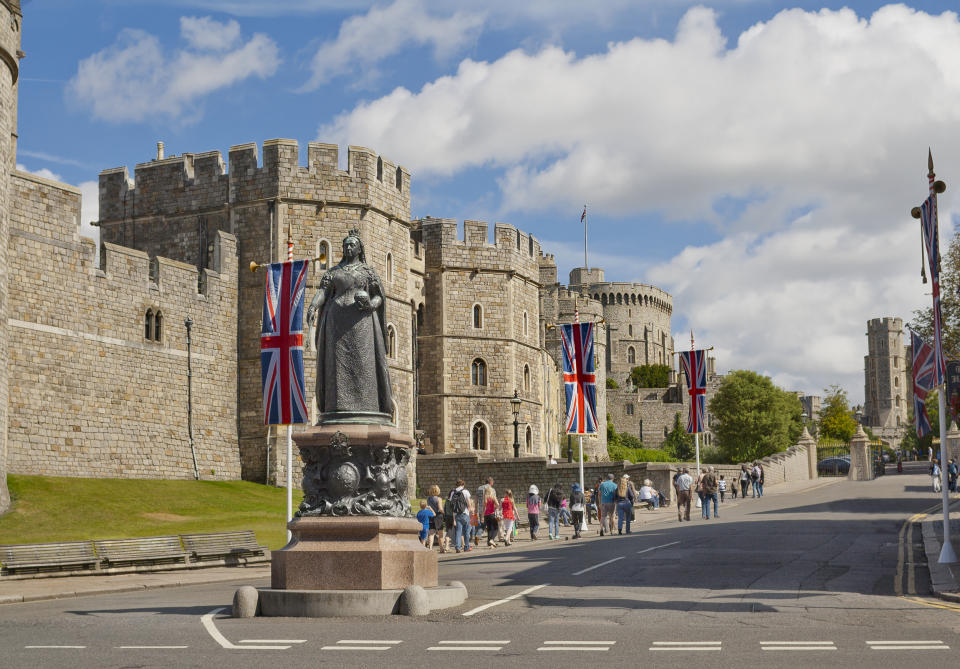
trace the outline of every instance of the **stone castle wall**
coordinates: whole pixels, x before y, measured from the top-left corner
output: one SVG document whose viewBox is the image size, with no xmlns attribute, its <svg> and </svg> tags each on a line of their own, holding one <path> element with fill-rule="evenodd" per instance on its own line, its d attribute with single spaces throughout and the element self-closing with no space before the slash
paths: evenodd
<svg viewBox="0 0 960 669">
<path fill-rule="evenodd" d="M 368 263 L 378 271 L 386 289 L 386 317 L 395 335 L 395 348 L 390 363 L 398 426 L 412 435 L 415 421 L 414 380 L 415 314 L 423 302 L 423 262 L 410 240 L 408 172 L 363 147 L 348 147 L 348 170 L 339 170 L 337 145 L 309 143 L 306 167 L 299 164 L 299 143 L 284 138 L 264 141 L 262 163 L 255 143 L 231 147 L 227 166 L 219 152 L 189 154 L 138 164 L 132 182 L 125 167 L 105 171 L 100 175 L 101 239 L 154 253 L 163 252 L 183 262 L 204 267 L 210 237 L 220 229 L 237 236 L 239 258 L 239 315 L 237 329 L 239 380 L 239 442 L 244 478 L 251 480 L 282 480 L 285 476 L 285 429 L 269 428 L 263 424 L 259 342 L 264 277 L 245 270 L 251 261 L 263 263 L 286 260 L 288 235 L 294 242 L 294 258 L 313 258 L 326 251 L 327 262 L 311 267 L 306 298 L 309 302 L 324 270 L 341 260 L 341 241 L 353 227 L 360 230 Z M 312 344 L 305 354 L 307 392 L 313 397 L 315 387 L 315 351 Z"/>
<path fill-rule="evenodd" d="M 487 438 L 485 454 L 496 456 L 512 455 L 514 439 L 511 400 L 516 389 L 521 400 L 519 439 L 522 454 L 546 454 L 543 423 L 545 366 L 541 357 L 539 327 L 539 242 L 508 224 L 495 224 L 493 244 L 489 240 L 489 230 L 486 222 L 465 221 L 463 239 L 458 239 L 456 222 L 449 219 L 425 219 L 418 222 L 425 256 L 427 318 L 418 339 L 421 359 L 420 426 L 438 453 L 472 450 L 474 425 L 482 424 Z M 486 369 L 486 384 L 474 385 L 472 376 L 474 360 L 481 360 Z M 474 314 L 475 306 L 481 311 L 480 327 L 475 327 Z"/>
<path fill-rule="evenodd" d="M 10 279 L 8 260 L 9 205 L 11 201 L 9 193 L 10 173 L 15 164 L 17 125 L 17 85 L 19 70 L 21 35 L 20 29 L 22 16 L 18 0 L 4 0 L 0 5 L 0 55 L 6 66 L 0 66 L 0 514 L 6 511 L 10 502 L 6 479 L 10 448 L 7 436 L 9 421 L 8 401 L 9 349 L 8 342 L 10 330 L 8 326 Z"/>
<path fill-rule="evenodd" d="M 238 479 L 236 400 L 237 384 L 236 348 L 237 278 L 236 243 L 232 235 L 220 231 L 212 239 L 211 267 L 201 272 L 192 265 L 105 243 L 98 266 L 93 242 L 79 237 L 81 200 L 77 188 L 16 171 L 11 181 L 10 233 L 9 376 L 11 390 L 8 464 L 10 472 L 46 475 L 151 478 L 192 478 L 194 474 L 187 427 L 187 362 L 185 318 L 192 318 L 193 422 L 198 465 L 202 478 Z M 161 314 L 159 342 L 145 329 L 147 311 Z"/>
</svg>

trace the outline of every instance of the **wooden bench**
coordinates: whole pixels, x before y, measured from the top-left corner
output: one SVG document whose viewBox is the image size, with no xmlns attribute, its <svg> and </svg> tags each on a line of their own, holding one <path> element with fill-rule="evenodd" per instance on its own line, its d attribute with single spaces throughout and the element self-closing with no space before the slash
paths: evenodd
<svg viewBox="0 0 960 669">
<path fill-rule="evenodd" d="M 91 569 L 99 569 L 99 559 L 94 550 L 93 541 L 76 541 L 71 542 L 7 545 L 0 545 L 0 575 L 7 575 L 19 570 L 48 571 L 64 570 L 68 568 Z"/>
<path fill-rule="evenodd" d="M 175 535 L 124 539 L 100 540 L 94 541 L 95 549 L 106 567 L 115 567 L 120 565 L 151 564 L 158 564 L 168 562 L 182 562 L 186 565 L 189 561 L 189 554 L 183 547 L 179 536 Z"/>
<path fill-rule="evenodd" d="M 250 530 L 228 532 L 181 535 L 184 547 L 193 557 L 195 561 L 266 556 L 267 547 L 258 545 L 254 532 Z"/>
</svg>

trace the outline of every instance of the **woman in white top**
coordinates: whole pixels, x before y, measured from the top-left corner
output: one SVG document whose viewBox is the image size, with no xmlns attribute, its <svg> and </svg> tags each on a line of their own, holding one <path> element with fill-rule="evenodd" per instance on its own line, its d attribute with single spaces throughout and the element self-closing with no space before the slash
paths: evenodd
<svg viewBox="0 0 960 669">
<path fill-rule="evenodd" d="M 639 491 L 638 495 L 640 501 L 647 501 L 651 502 L 654 508 L 659 508 L 659 495 L 657 491 L 652 488 L 652 481 L 649 479 L 645 479 L 642 486 Z"/>
<path fill-rule="evenodd" d="M 932 460 L 931 472 L 933 487 L 934 492 L 941 492 L 941 470 L 937 459 Z"/>
</svg>

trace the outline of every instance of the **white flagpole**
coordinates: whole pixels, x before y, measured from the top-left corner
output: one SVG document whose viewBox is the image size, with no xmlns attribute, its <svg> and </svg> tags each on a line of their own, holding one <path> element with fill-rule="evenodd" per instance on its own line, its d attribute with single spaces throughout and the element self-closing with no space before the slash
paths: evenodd
<svg viewBox="0 0 960 669">
<path fill-rule="evenodd" d="M 585 496 L 584 467 L 583 464 L 583 435 L 579 435 L 579 476 L 581 492 Z M 586 504 L 584 504 L 584 511 L 581 520 L 580 532 L 587 531 L 587 520 L 588 513 Z M 598 500 L 594 500 L 595 504 Z"/>
<path fill-rule="evenodd" d="M 944 538 L 942 548 L 938 560 L 941 564 L 959 562 L 950 537 L 948 475 L 945 456 L 947 452 L 946 430 L 948 421 L 946 411 L 946 382 L 940 388 L 938 400 L 939 410 L 940 446 L 940 452 L 939 456 L 941 473 L 943 518 L 943 534 Z"/>
<path fill-rule="evenodd" d="M 587 254 L 587 223 L 586 212 L 587 206 L 585 203 L 583 212 L 584 234 L 584 265 L 587 271 L 589 271 L 588 259 Z"/>
<path fill-rule="evenodd" d="M 285 525 L 293 519 L 292 500 L 292 434 L 293 426 L 291 424 L 287 426 L 287 457 L 286 472 L 287 478 L 286 482 L 287 502 L 287 519 Z M 292 539 L 292 534 L 288 528 L 287 533 L 288 542 Z"/>
</svg>

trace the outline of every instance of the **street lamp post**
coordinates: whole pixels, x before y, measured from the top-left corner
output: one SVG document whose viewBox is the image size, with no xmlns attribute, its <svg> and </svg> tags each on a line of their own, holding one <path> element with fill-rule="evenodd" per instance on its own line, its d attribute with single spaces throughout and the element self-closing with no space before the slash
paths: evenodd
<svg viewBox="0 0 960 669">
<path fill-rule="evenodd" d="M 514 453 L 514 457 L 518 459 L 520 450 L 519 435 L 518 431 L 519 425 L 519 417 L 521 402 L 517 391 L 515 389 L 513 397 L 510 401 L 512 406 L 512 411 L 514 418 L 513 424 L 514 428 L 514 441 L 513 445 Z"/>
</svg>

